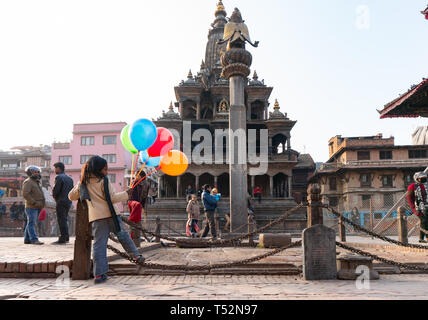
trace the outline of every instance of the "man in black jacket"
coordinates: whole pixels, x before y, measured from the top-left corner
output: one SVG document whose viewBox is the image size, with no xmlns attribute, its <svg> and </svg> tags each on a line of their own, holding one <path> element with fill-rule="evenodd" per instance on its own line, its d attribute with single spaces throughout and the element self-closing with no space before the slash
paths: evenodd
<svg viewBox="0 0 428 320">
<path fill-rule="evenodd" d="M 63 163 L 59 162 L 54 164 L 55 172 L 57 175 L 55 179 L 55 184 L 53 190 L 53 196 L 56 202 L 57 221 L 59 226 L 60 234 L 59 240 L 52 244 L 65 244 L 69 241 L 68 218 L 68 213 L 70 209 L 72 203 L 68 197 L 69 192 L 73 189 L 73 181 L 70 177 L 65 174 L 65 167 Z"/>
</svg>

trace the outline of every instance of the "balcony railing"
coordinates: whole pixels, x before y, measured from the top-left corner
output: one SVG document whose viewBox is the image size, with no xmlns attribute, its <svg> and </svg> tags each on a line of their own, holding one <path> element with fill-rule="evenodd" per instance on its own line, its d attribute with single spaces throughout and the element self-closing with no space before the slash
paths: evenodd
<svg viewBox="0 0 428 320">
<path fill-rule="evenodd" d="M 359 161 L 357 160 L 350 161 L 343 163 L 339 162 L 333 163 L 327 163 L 320 166 L 319 171 L 336 170 L 336 169 L 345 168 L 369 167 L 380 167 L 393 166 L 408 167 L 417 166 L 426 167 L 428 164 L 428 159 L 413 159 L 409 160 L 374 160 L 376 161 L 364 160 Z"/>
</svg>

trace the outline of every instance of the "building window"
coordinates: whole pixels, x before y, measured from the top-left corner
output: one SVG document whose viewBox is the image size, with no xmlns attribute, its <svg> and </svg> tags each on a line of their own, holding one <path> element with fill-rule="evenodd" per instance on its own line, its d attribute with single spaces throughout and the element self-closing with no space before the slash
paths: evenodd
<svg viewBox="0 0 428 320">
<path fill-rule="evenodd" d="M 357 154 L 357 158 L 359 161 L 370 160 L 370 151 L 358 151 Z"/>
<path fill-rule="evenodd" d="M 84 164 L 93 156 L 91 155 L 81 155 L 80 158 L 80 164 Z"/>
<path fill-rule="evenodd" d="M 104 136 L 103 139 L 103 144 L 106 145 L 115 145 L 116 143 L 116 136 Z"/>
<path fill-rule="evenodd" d="M 337 179 L 335 177 L 331 177 L 330 179 L 329 177 L 329 190 L 332 191 L 336 191 L 337 189 Z"/>
<path fill-rule="evenodd" d="M 94 143 L 95 137 L 93 136 L 87 136 L 85 137 L 81 137 L 81 145 L 83 146 L 87 146 L 94 145 Z"/>
<path fill-rule="evenodd" d="M 404 177 L 404 182 L 406 189 L 413 183 L 413 176 L 410 174 L 406 174 Z"/>
<path fill-rule="evenodd" d="M 384 208 L 391 208 L 394 204 L 394 197 L 392 193 L 387 193 L 385 194 L 384 195 Z"/>
<path fill-rule="evenodd" d="M 427 150 L 409 150 L 409 159 L 416 159 L 427 158 Z"/>
<path fill-rule="evenodd" d="M 385 187 L 393 187 L 393 176 L 391 175 L 384 175 L 386 176 L 382 176 L 382 186 Z"/>
<path fill-rule="evenodd" d="M 116 163 L 116 154 L 104 154 L 103 157 L 108 163 Z"/>
<path fill-rule="evenodd" d="M 371 185 L 371 178 L 370 174 L 361 174 L 360 178 L 361 186 L 362 187 L 370 187 Z"/>
<path fill-rule="evenodd" d="M 380 152 L 379 156 L 380 160 L 392 160 L 393 158 L 393 156 L 392 151 L 380 151 Z"/>
<path fill-rule="evenodd" d="M 116 183 L 116 174 L 108 174 L 107 177 L 109 181 L 109 182 L 114 183 Z"/>
<path fill-rule="evenodd" d="M 59 162 L 61 162 L 65 165 L 71 165 L 72 163 L 72 156 L 59 156 Z"/>
<path fill-rule="evenodd" d="M 331 197 L 327 198 L 329 199 L 329 205 L 332 207 L 337 207 L 339 202 L 338 199 L 338 197 Z"/>
<path fill-rule="evenodd" d="M 369 209 L 370 207 L 371 199 L 371 195 L 362 195 L 362 207 L 365 209 Z"/>
</svg>

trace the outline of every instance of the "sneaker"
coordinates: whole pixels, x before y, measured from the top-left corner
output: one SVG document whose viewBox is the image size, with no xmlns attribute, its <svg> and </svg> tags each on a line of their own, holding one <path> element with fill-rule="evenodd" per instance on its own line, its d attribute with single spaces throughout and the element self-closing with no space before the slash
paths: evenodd
<svg viewBox="0 0 428 320">
<path fill-rule="evenodd" d="M 141 255 L 142 256 L 139 256 L 136 260 L 137 263 L 140 264 L 144 263 L 145 261 L 145 257 Z"/>
<path fill-rule="evenodd" d="M 428 241 L 424 240 L 419 240 L 419 243 L 428 243 Z"/>
<path fill-rule="evenodd" d="M 31 244 L 36 245 L 43 245 L 44 243 L 38 240 L 37 240 L 33 242 L 31 242 Z"/>
<path fill-rule="evenodd" d="M 106 281 L 108 278 L 106 274 L 103 274 L 103 275 L 95 277 L 94 282 L 96 284 L 100 284 Z"/>
<path fill-rule="evenodd" d="M 24 239 L 24 244 L 31 244 L 31 241 L 25 240 Z"/>
<path fill-rule="evenodd" d="M 50 244 L 55 245 L 65 245 L 68 243 L 65 241 L 59 241 L 59 240 Z"/>
</svg>

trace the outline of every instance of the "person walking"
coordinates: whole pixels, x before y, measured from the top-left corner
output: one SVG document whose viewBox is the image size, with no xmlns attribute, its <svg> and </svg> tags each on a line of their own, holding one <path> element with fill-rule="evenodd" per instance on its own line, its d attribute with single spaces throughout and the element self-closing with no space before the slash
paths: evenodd
<svg viewBox="0 0 428 320">
<path fill-rule="evenodd" d="M 22 191 L 25 202 L 26 224 L 24 234 L 24 243 L 29 244 L 42 245 L 43 243 L 38 238 L 35 229 L 41 209 L 45 207 L 45 199 L 43 191 L 40 183 L 41 177 L 41 171 L 39 167 L 35 166 L 28 166 L 25 171 L 28 177 L 23 183 Z"/>
<path fill-rule="evenodd" d="M 13 202 L 13 203 L 10 208 L 9 210 L 10 212 L 10 217 L 12 221 L 14 221 L 18 220 L 18 206 L 16 202 Z"/>
<path fill-rule="evenodd" d="M 420 219 L 420 229 L 419 243 L 427 243 L 425 239 L 426 234 L 425 233 L 428 229 L 428 187 L 427 183 L 428 177 L 426 173 L 422 172 L 417 172 L 414 176 L 415 183 L 411 184 L 408 188 L 407 195 L 407 200 L 409 205 L 412 209 L 413 213 Z"/>
<path fill-rule="evenodd" d="M 204 190 L 202 194 L 202 200 L 204 208 L 205 215 L 207 222 L 203 231 L 201 238 L 203 238 L 207 236 L 209 231 L 211 231 L 212 238 L 213 240 L 217 238 L 217 236 L 215 224 L 214 213 L 217 206 L 217 201 L 215 197 L 211 195 L 211 187 L 208 185 L 204 185 L 203 190 Z"/>
<path fill-rule="evenodd" d="M 58 241 L 54 242 L 53 245 L 59 245 L 66 244 L 69 240 L 68 213 L 71 207 L 72 202 L 68 198 L 68 194 L 73 188 L 74 183 L 71 177 L 65 174 L 65 167 L 62 162 L 58 162 L 54 164 L 54 169 L 56 174 L 55 183 L 52 193 L 53 197 L 56 202 L 56 210 L 57 218 L 60 234 Z"/>
<path fill-rule="evenodd" d="M 197 196 L 198 195 L 192 194 L 187 206 L 186 211 L 188 214 L 188 223 L 190 235 L 193 239 L 199 231 L 198 223 L 200 214 L 200 207 Z"/>
<path fill-rule="evenodd" d="M 107 274 L 109 269 L 107 257 L 107 243 L 111 232 L 116 234 L 119 241 L 128 254 L 138 263 L 144 262 L 145 258 L 140 254 L 131 238 L 124 228 L 121 219 L 117 216 L 118 210 L 115 204 L 129 200 L 133 190 L 129 189 L 126 191 L 116 193 L 113 186 L 108 180 L 107 176 L 108 172 L 107 160 L 99 156 L 92 156 L 85 164 L 82 168 L 80 180 L 69 193 L 69 200 L 74 201 L 80 200 L 86 202 L 88 206 L 88 216 L 94 238 L 93 249 L 93 273 L 95 278 L 94 283 L 98 284 L 107 280 Z"/>
</svg>

